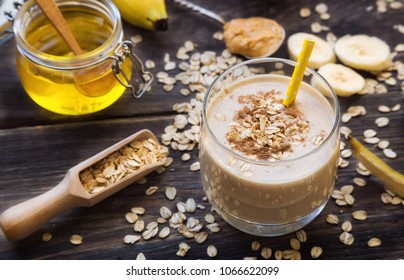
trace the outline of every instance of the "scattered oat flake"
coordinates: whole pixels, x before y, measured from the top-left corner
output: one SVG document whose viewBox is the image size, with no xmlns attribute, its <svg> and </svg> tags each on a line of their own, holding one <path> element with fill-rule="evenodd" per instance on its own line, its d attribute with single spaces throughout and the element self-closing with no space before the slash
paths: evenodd
<svg viewBox="0 0 404 280">
<path fill-rule="evenodd" d="M 389 122 L 389 118 L 385 117 L 380 117 L 375 120 L 375 124 L 379 127 L 384 127 L 388 125 L 390 121 Z"/>
<path fill-rule="evenodd" d="M 346 245 L 352 245 L 354 242 L 354 238 L 352 234 L 345 231 L 344 232 L 343 231 L 339 237 L 340 242 Z"/>
<path fill-rule="evenodd" d="M 281 260 L 283 257 L 283 251 L 279 250 L 276 250 L 274 255 L 276 260 Z"/>
<path fill-rule="evenodd" d="M 70 239 L 70 243 L 74 245 L 78 245 L 82 244 L 83 238 L 79 235 L 73 234 L 75 235 L 72 235 Z"/>
<path fill-rule="evenodd" d="M 334 214 L 328 214 L 326 218 L 326 221 L 330 224 L 338 224 L 339 222 L 339 218 Z"/>
<path fill-rule="evenodd" d="M 158 187 L 156 186 L 150 186 L 145 192 L 146 196 L 149 196 L 155 193 L 158 189 Z"/>
<path fill-rule="evenodd" d="M 396 10 L 400 9 L 404 7 L 404 4 L 402 2 L 398 1 L 388 1 L 390 2 L 389 5 L 390 8 Z"/>
<path fill-rule="evenodd" d="M 303 243 L 307 241 L 307 235 L 305 231 L 304 230 L 300 230 L 296 232 L 296 235 L 298 239 L 301 243 Z"/>
<path fill-rule="evenodd" d="M 194 199 L 192 198 L 188 198 L 185 204 L 186 211 L 189 213 L 194 213 L 196 209 L 196 203 Z"/>
<path fill-rule="evenodd" d="M 358 105 L 356 106 L 350 106 L 347 111 L 351 116 L 355 117 L 360 115 L 364 115 L 366 114 L 366 110 L 364 106 Z"/>
<path fill-rule="evenodd" d="M 186 208 L 186 204 L 183 202 L 178 202 L 176 205 L 178 211 L 184 213 L 187 211 Z"/>
<path fill-rule="evenodd" d="M 137 44 L 143 41 L 143 37 L 140 35 L 135 35 L 131 37 L 131 41 L 135 44 Z"/>
<path fill-rule="evenodd" d="M 344 158 L 348 158 L 352 156 L 352 150 L 350 149 L 345 149 L 341 151 L 341 157 Z"/>
<path fill-rule="evenodd" d="M 320 14 L 320 19 L 325 20 L 329 20 L 331 17 L 332 16 L 328 13 L 324 13 Z"/>
<path fill-rule="evenodd" d="M 301 245 L 298 239 L 294 238 L 291 238 L 289 243 L 292 249 L 296 250 L 300 250 Z"/>
<path fill-rule="evenodd" d="M 195 234 L 194 238 L 197 243 L 200 244 L 206 241 L 206 240 L 208 236 L 208 234 L 207 233 L 203 231 L 204 232 L 199 232 Z"/>
<path fill-rule="evenodd" d="M 397 155 L 392 149 L 388 148 L 384 149 L 383 148 L 383 152 L 386 157 L 391 159 L 395 159 L 397 156 Z"/>
<path fill-rule="evenodd" d="M 352 185 L 345 185 L 341 187 L 340 191 L 344 194 L 351 194 L 353 192 L 354 188 L 354 186 Z"/>
<path fill-rule="evenodd" d="M 311 24 L 311 31 L 314 33 L 320 33 L 322 31 L 322 27 L 320 23 L 316 22 L 315 22 Z"/>
<path fill-rule="evenodd" d="M 346 201 L 348 205 L 353 205 L 355 201 L 355 198 L 350 194 L 345 194 L 344 196 L 344 200 Z"/>
<path fill-rule="evenodd" d="M 367 243 L 368 247 L 377 247 L 381 245 L 381 240 L 379 238 L 373 237 L 375 238 L 371 238 L 370 241 L 369 239 Z"/>
<path fill-rule="evenodd" d="M 352 217 L 357 220 L 361 220 L 362 221 L 367 219 L 367 212 L 364 210 L 357 210 L 359 211 L 355 211 L 352 213 Z"/>
<path fill-rule="evenodd" d="M 363 178 L 355 177 L 353 181 L 354 183 L 355 184 L 360 187 L 362 187 L 366 186 L 367 183 L 366 182 Z"/>
<path fill-rule="evenodd" d="M 372 129 L 368 129 L 364 131 L 363 135 L 367 138 L 375 137 L 377 134 L 378 133 L 374 130 Z"/>
<path fill-rule="evenodd" d="M 337 199 L 343 199 L 344 197 L 343 198 L 343 193 L 339 190 L 333 190 L 332 194 L 331 195 L 332 198 Z M 332 215 L 334 214 L 330 214 L 328 215 Z"/>
<path fill-rule="evenodd" d="M 176 254 L 178 255 L 176 256 L 184 257 L 190 248 L 191 247 L 187 244 L 183 242 L 182 241 L 179 245 L 179 249 Z"/>
<path fill-rule="evenodd" d="M 344 126 L 341 126 L 340 131 L 341 134 L 344 135 L 345 138 L 349 138 L 347 137 L 352 134 L 352 130 L 348 127 Z"/>
<path fill-rule="evenodd" d="M 392 198 L 391 204 L 393 205 L 397 205 L 402 204 L 403 201 L 400 197 L 396 196 Z"/>
<path fill-rule="evenodd" d="M 251 248 L 253 251 L 257 251 L 259 250 L 261 245 L 259 241 L 256 240 L 251 243 Z"/>
<path fill-rule="evenodd" d="M 283 259 L 290 260 L 297 260 L 301 258 L 300 253 L 299 251 L 293 250 L 284 250 L 283 253 Z"/>
<path fill-rule="evenodd" d="M 181 156 L 181 160 L 183 161 L 187 161 L 191 159 L 191 155 L 189 153 L 185 153 Z"/>
<path fill-rule="evenodd" d="M 163 239 L 167 237 L 170 233 L 170 229 L 169 227 L 165 227 L 163 228 L 162 228 L 159 234 L 159 237 Z"/>
<path fill-rule="evenodd" d="M 174 200 L 177 192 L 175 187 L 166 187 L 165 193 L 166 197 L 170 200 Z"/>
<path fill-rule="evenodd" d="M 140 240 L 141 238 L 141 236 L 139 235 L 126 235 L 123 240 L 125 244 L 133 244 Z"/>
<path fill-rule="evenodd" d="M 381 199 L 384 204 L 388 204 L 392 203 L 392 199 L 393 199 L 391 195 L 385 192 L 381 194 Z"/>
<path fill-rule="evenodd" d="M 200 169 L 200 162 L 195 162 L 190 165 L 190 170 L 193 171 L 199 171 Z"/>
<path fill-rule="evenodd" d="M 394 112 L 399 111 L 401 108 L 401 104 L 398 104 L 394 105 L 392 108 L 391 106 L 391 111 Z"/>
<path fill-rule="evenodd" d="M 343 123 L 347 123 L 352 119 L 352 115 L 348 113 L 344 113 L 341 118 L 341 120 Z"/>
<path fill-rule="evenodd" d="M 139 253 L 136 258 L 136 260 L 146 260 L 146 258 L 144 254 L 143 253 Z"/>
<path fill-rule="evenodd" d="M 315 11 L 319 14 L 327 13 L 328 10 L 328 6 L 324 3 L 320 3 L 315 6 Z"/>
<path fill-rule="evenodd" d="M 370 176 L 370 172 L 360 161 L 356 166 L 355 171 L 359 173 L 360 175 L 365 176 Z"/>
<path fill-rule="evenodd" d="M 352 231 L 352 225 L 350 221 L 344 221 L 341 226 L 341 229 L 344 231 L 348 232 Z"/>
<path fill-rule="evenodd" d="M 135 232 L 139 232 L 143 231 L 143 230 L 145 226 L 145 224 L 143 220 L 137 220 L 134 225 L 134 230 Z"/>
<path fill-rule="evenodd" d="M 46 233 L 43 233 L 42 237 L 42 241 L 47 242 L 51 240 L 52 238 L 52 234 L 48 232 L 44 232 Z"/>
<path fill-rule="evenodd" d="M 153 229 L 157 227 L 158 225 L 159 224 L 155 221 L 152 222 L 151 221 L 148 225 L 147 223 L 146 229 Z"/>
<path fill-rule="evenodd" d="M 389 85 L 391 86 L 395 86 L 397 84 L 397 80 L 395 78 L 391 77 L 387 79 L 384 81 L 384 82 Z"/>
<path fill-rule="evenodd" d="M 153 227 L 155 228 L 150 228 L 145 230 L 144 232 L 143 230 L 142 237 L 144 240 L 148 240 L 152 238 L 157 235 L 159 229 L 157 228 L 159 227 Z"/>
<path fill-rule="evenodd" d="M 337 205 L 341 206 L 345 206 L 349 204 L 345 201 L 346 200 L 341 199 L 338 199 L 335 201 Z"/>
<path fill-rule="evenodd" d="M 311 10 L 309 8 L 305 7 L 303 8 L 301 8 L 299 12 L 300 17 L 305 18 L 309 17 L 311 14 Z"/>
<path fill-rule="evenodd" d="M 155 64 L 154 61 L 150 60 L 146 60 L 145 63 L 146 68 L 151 69 L 155 68 Z"/>
<path fill-rule="evenodd" d="M 383 113 L 387 113 L 391 111 L 391 110 L 388 106 L 384 105 L 379 105 L 378 107 L 378 111 Z"/>
<path fill-rule="evenodd" d="M 376 143 L 380 142 L 380 138 L 376 137 L 372 137 L 370 138 L 364 138 L 364 140 L 362 140 L 366 143 L 371 144 L 378 144 Z"/>
<path fill-rule="evenodd" d="M 131 212 L 136 214 L 141 215 L 145 213 L 145 209 L 142 207 L 133 207 L 132 209 L 131 207 Z"/>
<path fill-rule="evenodd" d="M 132 224 L 136 222 L 138 219 L 138 215 L 134 213 L 130 212 L 128 212 L 127 214 L 126 212 L 125 218 L 127 222 Z"/>
<path fill-rule="evenodd" d="M 208 256 L 212 258 L 217 256 L 217 252 L 218 254 L 216 247 L 212 245 L 209 245 L 207 249 L 207 252 Z"/>
<path fill-rule="evenodd" d="M 172 213 L 170 209 L 164 206 L 160 208 L 160 213 L 161 217 L 165 219 L 169 219 L 172 215 Z"/>
<path fill-rule="evenodd" d="M 209 223 L 210 224 L 214 223 L 215 221 L 215 219 L 213 215 L 211 214 L 206 214 L 205 217 L 205 221 Z"/>
<path fill-rule="evenodd" d="M 315 246 L 311 248 L 311 257 L 314 259 L 316 259 L 320 257 L 322 253 L 322 251 L 323 251 L 321 247 L 317 246 Z"/>
<path fill-rule="evenodd" d="M 404 43 L 402 43 L 397 45 L 396 45 L 394 49 L 396 52 L 403 52 L 404 50 Z"/>
<path fill-rule="evenodd" d="M 271 248 L 265 247 L 263 247 L 261 251 L 261 256 L 265 259 L 270 259 L 272 255 L 272 251 Z"/>
<path fill-rule="evenodd" d="M 220 41 L 223 40 L 223 32 L 219 31 L 218 31 L 213 34 L 213 38 Z"/>
<path fill-rule="evenodd" d="M 167 222 L 167 220 L 161 217 L 159 217 L 155 220 L 160 224 L 162 224 Z"/>
</svg>

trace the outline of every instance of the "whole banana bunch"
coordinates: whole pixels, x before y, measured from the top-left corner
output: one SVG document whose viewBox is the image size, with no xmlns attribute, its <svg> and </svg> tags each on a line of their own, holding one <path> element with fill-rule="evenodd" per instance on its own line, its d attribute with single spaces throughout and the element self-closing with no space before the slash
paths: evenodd
<svg viewBox="0 0 404 280">
<path fill-rule="evenodd" d="M 123 19 L 132 24 L 143 28 L 155 31 L 162 31 L 167 30 L 168 24 L 168 20 L 165 3 L 165 0 L 112 0 L 118 8 L 120 12 Z"/>
</svg>

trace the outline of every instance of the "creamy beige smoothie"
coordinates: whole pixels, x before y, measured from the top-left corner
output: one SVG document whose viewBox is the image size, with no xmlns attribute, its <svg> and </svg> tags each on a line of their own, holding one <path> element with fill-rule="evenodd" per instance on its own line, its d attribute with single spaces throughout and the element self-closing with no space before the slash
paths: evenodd
<svg viewBox="0 0 404 280">
<path fill-rule="evenodd" d="M 335 182 L 339 149 L 339 137 L 328 137 L 332 131 L 335 123 L 336 113 L 323 95 L 308 84 L 303 82 L 295 101 L 290 107 L 285 108 L 282 103 L 290 78 L 285 76 L 270 74 L 264 74 L 241 79 L 223 88 L 212 98 L 207 106 L 205 124 L 202 130 L 200 155 L 203 186 L 210 201 L 221 214 L 228 215 L 228 218 L 263 225 L 292 223 L 322 209 L 330 196 Z"/>
</svg>

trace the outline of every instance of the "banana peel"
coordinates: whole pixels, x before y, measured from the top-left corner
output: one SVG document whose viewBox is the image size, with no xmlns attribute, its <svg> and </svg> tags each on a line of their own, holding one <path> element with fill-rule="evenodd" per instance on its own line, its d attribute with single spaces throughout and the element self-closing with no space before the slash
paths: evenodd
<svg viewBox="0 0 404 280">
<path fill-rule="evenodd" d="M 352 150 L 354 154 L 361 163 L 375 176 L 385 185 L 385 187 L 404 200 L 404 175 L 398 172 L 389 166 L 380 158 L 373 153 L 361 144 L 358 140 L 351 136 L 349 136 L 349 140 Z"/>
<path fill-rule="evenodd" d="M 165 0 L 112 0 L 117 7 L 123 19 L 129 23 L 139 27 L 154 31 L 164 31 L 168 29 L 168 18 L 165 4 Z"/>
</svg>

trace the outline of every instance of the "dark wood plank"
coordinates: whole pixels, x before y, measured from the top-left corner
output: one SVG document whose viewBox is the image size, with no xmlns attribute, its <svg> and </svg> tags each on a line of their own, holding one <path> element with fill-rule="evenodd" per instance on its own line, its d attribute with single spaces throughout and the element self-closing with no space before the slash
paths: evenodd
<svg viewBox="0 0 404 280">
<path fill-rule="evenodd" d="M 16 68 L 14 55 L 15 51 L 14 39 L 0 47 L 0 102 L 0 128 L 5 128 L 32 125 L 73 122 L 112 118 L 162 114 L 169 113 L 174 102 L 187 99 L 177 93 L 181 86 L 177 85 L 172 93 L 163 92 L 161 84 L 154 83 L 152 91 L 140 100 L 134 100 L 128 92 L 109 108 L 100 112 L 80 117 L 74 117 L 57 115 L 39 107 L 27 96 L 19 82 Z M 124 29 L 128 38 L 135 34 L 141 34 L 145 40 L 136 47 L 136 52 L 143 60 L 152 59 L 157 63 L 157 67 L 151 71 L 155 74 L 163 68 L 163 58 L 165 53 L 169 53 L 174 61 L 176 50 L 189 38 L 199 45 L 198 51 L 210 50 L 221 52 L 224 47 L 223 42 L 212 39 L 212 34 L 221 28 L 220 24 L 203 16 L 190 11 L 167 0 L 167 9 L 169 14 L 170 26 L 167 32 L 155 33 L 125 24 Z M 321 23 L 330 27 L 337 36 L 362 33 L 379 36 L 393 47 L 400 42 L 400 33 L 391 27 L 400 22 L 400 11 L 389 10 L 386 14 L 378 14 L 374 11 L 367 12 L 366 7 L 375 3 L 367 1 L 349 1 L 327 1 L 331 15 L 331 19 Z M 285 27 L 287 36 L 297 32 L 310 32 L 310 24 L 314 21 L 320 21 L 315 12 L 309 19 L 301 19 L 298 15 L 299 8 L 305 6 L 313 9 L 316 3 L 309 1 L 303 1 L 299 4 L 292 0 L 282 1 L 268 1 L 254 0 L 250 1 L 232 0 L 230 1 L 194 1 L 197 3 L 215 11 L 227 19 L 238 17 L 264 16 L 276 19 Z M 287 57 L 287 49 L 285 43 L 275 55 L 281 57 Z M 321 36 L 326 36 L 324 31 Z"/>
<path fill-rule="evenodd" d="M 170 169 L 160 175 L 151 173 L 145 185 L 135 184 L 91 208 L 73 210 L 57 217 L 30 237 L 20 242 L 12 243 L 0 238 L 0 259 L 134 259 L 139 252 L 143 252 L 149 259 L 177 259 L 176 252 L 180 242 L 186 241 L 192 248 L 185 259 L 207 258 L 206 247 L 213 243 L 219 250 L 218 259 L 240 259 L 246 256 L 259 256 L 259 252 L 251 252 L 250 241 L 259 240 L 263 246 L 284 250 L 289 248 L 288 241 L 294 234 L 273 238 L 255 237 L 241 232 L 228 225 L 215 214 L 216 218 L 222 227 L 221 233 L 210 234 L 206 243 L 200 245 L 191 240 L 186 240 L 173 230 L 169 238 L 162 240 L 155 238 L 149 241 L 141 241 L 133 246 L 125 245 L 122 240 L 125 235 L 133 233 L 132 225 L 128 224 L 124 218 L 125 213 L 135 206 L 146 207 L 146 214 L 140 218 L 148 222 L 159 217 L 159 209 L 163 204 L 174 211 L 176 203 L 191 197 L 206 207 L 206 210 L 197 210 L 193 216 L 198 218 L 202 221 L 205 214 L 210 212 L 209 202 L 202 202 L 203 193 L 198 172 L 189 172 L 189 164 L 197 160 L 197 151 L 192 151 L 192 160 L 187 163 L 180 161 L 181 152 L 170 152 L 175 159 Z M 39 195 L 57 184 L 63 177 L 67 169 L 111 144 L 144 127 L 150 128 L 158 135 L 170 121 L 169 117 L 158 117 L 151 119 L 127 119 L 66 125 L 58 125 L 6 130 L 1 133 L 0 140 L 3 145 L 3 152 L 0 161 L 1 170 L 0 175 L 0 211 L 33 196 Z M 306 259 L 310 258 L 310 248 L 316 244 L 324 248 L 323 259 L 394 259 L 404 257 L 404 248 L 402 238 L 404 213 L 401 206 L 386 206 L 380 200 L 382 185 L 373 177 L 367 179 L 369 185 L 362 188 L 356 187 L 354 193 L 356 201 L 353 207 L 338 207 L 331 199 L 320 216 L 305 228 L 308 235 L 308 242 L 302 245 L 302 256 Z M 348 220 L 352 221 L 355 243 L 349 247 L 341 244 L 338 239 L 341 230 L 339 226 L 330 225 L 325 222 L 325 216 L 330 213 L 337 214 L 341 221 Z M 358 176 L 354 170 L 356 159 L 350 158 L 350 167 L 340 170 L 336 188 L 352 183 L 353 178 Z M 360 222 L 352 220 L 351 212 L 360 209 L 368 210 L 369 216 L 367 221 Z M 175 186 L 179 193 L 174 201 L 168 201 L 163 193 L 166 186 Z M 366 244 L 367 240 L 375 236 L 381 238 L 383 242 L 382 247 L 369 249 Z M 71 234 L 81 234 L 84 238 L 84 243 L 79 246 L 70 245 L 69 240 Z M 160 188 L 154 196 L 145 197 L 144 190 L 151 185 L 156 185 Z M 53 239 L 47 243 L 40 241 L 41 234 L 46 231 L 53 233 Z M 403 171 L 403 156 L 391 162 L 393 166 Z M 391 142 L 400 145 L 398 137 L 390 137 Z M 363 120 L 357 119 L 351 125 L 360 126 Z M 391 118 L 395 123 L 398 118 Z M 371 112 L 368 117 L 375 116 Z M 402 152 L 403 147 L 398 146 Z"/>
<path fill-rule="evenodd" d="M 15 204 L 45 192 L 59 182 L 70 167 L 134 132 L 143 128 L 149 128 L 159 136 L 173 118 L 171 107 L 175 102 L 190 100 L 175 92 L 165 93 L 160 85 L 155 85 L 151 93 L 140 100 L 134 100 L 127 94 L 109 108 L 101 112 L 81 117 L 70 117 L 53 114 L 36 106 L 25 94 L 19 83 L 14 64 L 14 41 L 0 47 L 0 129 L 0 141 L 2 154 L 0 158 L 0 212 Z M 246 256 L 259 256 L 259 252 L 252 252 L 250 248 L 251 241 L 258 240 L 275 251 L 289 249 L 289 240 L 294 234 L 273 238 L 261 238 L 242 233 L 228 225 L 215 215 L 222 228 L 220 233 L 210 234 L 205 244 L 197 244 L 192 240 L 186 240 L 173 230 L 169 238 L 163 241 L 158 238 L 137 243 L 133 246 L 125 245 L 122 240 L 125 235 L 133 233 L 132 226 L 126 223 L 123 215 L 134 206 L 144 206 L 148 212 L 141 218 L 148 222 L 158 217 L 159 208 L 164 204 L 174 211 L 176 202 L 192 197 L 205 206 L 207 210 L 198 210 L 194 216 L 202 220 L 210 208 L 209 203 L 202 201 L 203 193 L 198 172 L 189 172 L 189 164 L 198 159 L 197 150 L 193 150 L 191 162 L 183 163 L 180 159 L 181 153 L 171 151 L 175 163 L 163 174 L 151 174 L 144 185 L 134 184 L 90 209 L 75 209 L 57 217 L 23 242 L 10 243 L 0 236 L 0 259 L 134 259 L 139 252 L 143 252 L 148 259 L 180 259 L 175 255 L 179 243 L 185 241 L 192 247 L 185 259 L 207 259 L 206 249 L 209 244 L 214 244 L 219 252 L 217 259 L 240 259 Z M 379 200 L 384 187 L 375 177 L 366 178 L 368 186 L 362 188 L 356 187 L 353 194 L 356 199 L 354 206 L 338 207 L 332 199 L 318 218 L 305 228 L 308 234 L 308 241 L 302 245 L 302 258 L 310 259 L 310 247 L 317 245 L 323 247 L 322 259 L 404 259 L 403 224 L 404 214 L 402 206 L 385 205 Z M 191 39 L 198 44 L 200 51 L 208 50 L 223 51 L 224 44 L 211 38 L 214 31 L 221 30 L 221 25 L 167 1 L 171 29 L 165 33 L 152 33 L 125 24 L 125 30 L 128 35 L 141 34 L 145 39 L 136 49 L 143 60 L 153 59 L 157 64 L 154 74 L 162 69 L 164 52 L 170 53 L 172 57 L 185 40 Z M 398 153 L 398 159 L 388 161 L 377 147 L 368 146 L 400 172 L 404 173 L 404 110 L 388 114 L 391 121 L 388 127 L 376 128 L 374 121 L 377 117 L 385 115 L 377 111 L 377 105 L 384 104 L 390 106 L 403 103 L 403 95 L 398 85 L 390 88 L 388 94 L 357 96 L 340 99 L 342 113 L 351 105 L 365 105 L 368 114 L 353 119 L 347 124 L 353 131 L 354 136 L 363 139 L 362 133 L 367 128 L 377 129 L 379 138 L 390 140 L 392 149 Z M 403 10 L 379 14 L 374 11 L 366 12 L 366 6 L 375 5 L 374 1 L 345 1 L 322 1 L 327 2 L 332 18 L 322 23 L 330 27 L 337 36 L 362 33 L 379 36 L 392 47 L 402 42 L 402 35 L 391 27 L 398 23 Z M 252 0 L 208 1 L 194 1 L 217 12 L 228 19 L 235 17 L 266 16 L 277 19 L 285 28 L 288 35 L 300 31 L 310 32 L 310 23 L 319 18 L 316 14 L 306 20 L 298 18 L 298 12 L 301 6 L 314 7 L 316 3 L 309 1 L 268 1 Z M 341 220 L 352 220 L 355 240 L 352 246 L 342 245 L 339 241 L 340 227 L 327 224 L 324 219 L 328 213 L 337 214 Z M 360 176 L 354 170 L 356 158 L 349 158 L 350 166 L 340 170 L 336 188 L 352 183 L 353 178 Z M 353 221 L 351 217 L 351 212 L 361 208 L 369 212 L 368 221 Z M 163 194 L 165 186 L 175 186 L 179 192 L 175 201 L 168 201 Z M 71 234 L 81 234 L 85 242 L 79 246 L 70 245 L 69 240 Z M 380 237 L 383 243 L 381 247 L 367 248 L 366 241 L 372 237 Z M 157 185 L 161 188 L 154 196 L 146 197 L 143 192 L 151 185 Z M 41 234 L 46 231 L 53 233 L 53 239 L 47 243 L 41 241 Z M 286 44 L 275 55 L 287 58 Z M 396 59 L 404 60 L 402 52 Z"/>
</svg>

